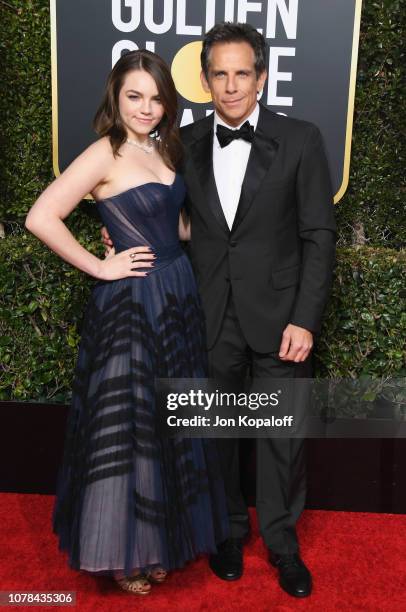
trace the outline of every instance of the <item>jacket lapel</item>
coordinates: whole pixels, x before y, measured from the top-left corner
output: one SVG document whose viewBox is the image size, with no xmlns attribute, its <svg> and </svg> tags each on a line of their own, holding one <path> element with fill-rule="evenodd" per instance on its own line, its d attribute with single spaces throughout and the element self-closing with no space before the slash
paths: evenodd
<svg viewBox="0 0 406 612">
<path fill-rule="evenodd" d="M 214 176 L 213 165 L 213 126 L 214 116 L 210 115 L 206 121 L 201 123 L 199 127 L 200 128 L 196 135 L 196 140 L 190 147 L 191 152 L 194 164 L 199 180 L 201 193 L 204 199 L 205 204 L 208 205 L 216 220 L 227 233 L 230 231 L 227 224 L 219 198 Z"/>
<path fill-rule="evenodd" d="M 267 125 L 267 119 L 273 115 L 260 104 L 260 112 L 257 126 L 248 161 L 236 214 L 231 231 L 232 234 L 240 224 L 250 207 L 256 195 L 260 188 L 262 181 L 269 170 L 276 156 L 279 144 L 276 138 L 271 138 L 269 134 L 270 132 Z"/>
</svg>

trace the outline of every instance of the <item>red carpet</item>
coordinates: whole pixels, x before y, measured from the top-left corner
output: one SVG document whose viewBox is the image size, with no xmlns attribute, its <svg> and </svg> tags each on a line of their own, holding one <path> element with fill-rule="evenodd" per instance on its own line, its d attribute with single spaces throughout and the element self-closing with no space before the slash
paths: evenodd
<svg viewBox="0 0 406 612">
<path fill-rule="evenodd" d="M 276 572 L 266 561 L 266 552 L 256 529 L 245 551 L 245 572 L 242 579 L 233 583 L 223 582 L 212 575 L 204 558 L 171 575 L 166 584 L 154 586 L 152 593 L 144 598 L 122 592 L 107 578 L 94 578 L 85 573 L 72 570 L 66 564 L 66 553 L 58 552 L 56 536 L 52 534 L 50 523 L 54 497 L 38 495 L 0 494 L 0 523 L 1 545 L 0 567 L 1 577 L 0 590 L 76 591 L 77 607 L 12 607 L 4 609 L 26 610 L 75 609 L 81 612 L 94 611 L 119 612 L 134 609 L 142 612 L 216 610 L 221 612 L 243 610 L 286 612 L 291 610 L 334 611 L 406 612 L 406 516 L 398 515 L 320 511 L 306 511 L 301 518 L 298 528 L 303 558 L 313 572 L 314 588 L 312 597 L 301 600 L 291 598 L 278 587 Z"/>
</svg>

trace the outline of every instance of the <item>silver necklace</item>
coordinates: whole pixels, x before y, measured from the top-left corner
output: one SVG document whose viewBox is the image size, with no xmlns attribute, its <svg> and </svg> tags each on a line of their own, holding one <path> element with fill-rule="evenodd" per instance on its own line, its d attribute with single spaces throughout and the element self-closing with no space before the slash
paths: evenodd
<svg viewBox="0 0 406 612">
<path fill-rule="evenodd" d="M 129 138 L 127 138 L 126 141 L 127 143 L 140 149 L 145 152 L 145 153 L 150 154 L 153 152 L 154 148 L 153 143 L 149 144 L 150 145 L 143 144 Z"/>
</svg>

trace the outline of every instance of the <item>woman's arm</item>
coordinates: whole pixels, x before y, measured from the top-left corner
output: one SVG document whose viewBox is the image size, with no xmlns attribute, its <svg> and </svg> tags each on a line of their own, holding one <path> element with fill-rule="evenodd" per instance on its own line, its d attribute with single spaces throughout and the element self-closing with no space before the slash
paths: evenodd
<svg viewBox="0 0 406 612">
<path fill-rule="evenodd" d="M 179 224 L 178 228 L 179 238 L 182 241 L 191 241 L 191 230 L 190 219 L 185 209 L 182 209 L 180 213 L 179 220 Z"/>
<path fill-rule="evenodd" d="M 133 268 L 149 266 L 150 262 L 145 261 L 140 263 L 139 258 L 152 259 L 153 255 L 147 255 L 150 250 L 146 247 L 136 247 L 102 260 L 95 256 L 80 245 L 66 226 L 63 221 L 87 194 L 92 192 L 95 187 L 106 178 L 113 159 L 110 144 L 105 137 L 91 145 L 71 163 L 67 169 L 45 189 L 29 211 L 25 223 L 26 228 L 35 235 L 63 259 L 79 269 L 99 279 L 111 280 L 128 276 L 145 276 L 145 272 L 133 272 Z M 129 253 L 138 253 L 132 261 L 129 257 Z"/>
<path fill-rule="evenodd" d="M 104 177 L 107 169 L 108 160 L 107 149 L 104 142 L 98 141 L 88 148 L 72 162 L 68 168 L 46 188 L 29 211 L 25 223 L 26 228 L 35 235 L 57 254 L 65 260 L 81 270 L 98 278 L 100 274 L 100 260 L 79 244 L 63 222 L 79 203 Z"/>
</svg>

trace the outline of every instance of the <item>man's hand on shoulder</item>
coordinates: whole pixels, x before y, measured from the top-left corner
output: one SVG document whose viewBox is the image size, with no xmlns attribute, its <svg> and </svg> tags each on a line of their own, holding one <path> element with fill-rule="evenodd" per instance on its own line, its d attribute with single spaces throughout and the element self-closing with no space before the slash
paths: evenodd
<svg viewBox="0 0 406 612">
<path fill-rule="evenodd" d="M 292 361 L 297 363 L 302 362 L 308 357 L 313 346 L 313 334 L 308 330 L 292 324 L 288 324 L 283 333 L 279 354 L 280 359 L 284 361 Z"/>
</svg>

